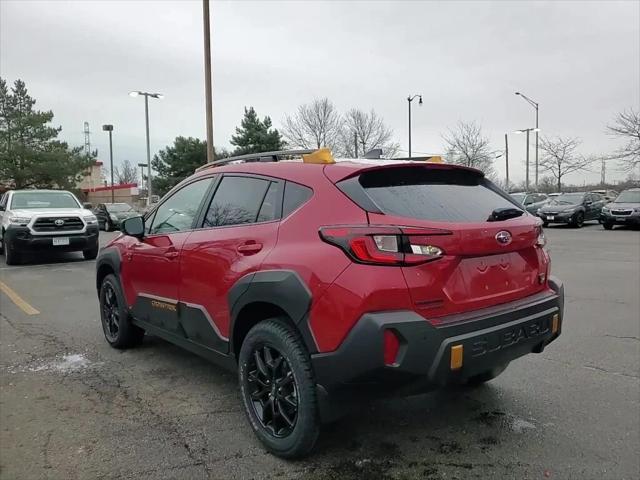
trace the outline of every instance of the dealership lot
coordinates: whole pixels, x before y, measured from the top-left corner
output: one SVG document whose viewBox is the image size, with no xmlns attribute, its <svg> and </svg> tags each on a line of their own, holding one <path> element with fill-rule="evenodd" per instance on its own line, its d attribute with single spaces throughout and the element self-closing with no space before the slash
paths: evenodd
<svg viewBox="0 0 640 480">
<path fill-rule="evenodd" d="M 563 226 L 546 228 L 554 271 L 565 283 L 567 299 L 563 335 L 543 353 L 518 360 L 498 379 L 474 391 L 454 390 L 372 403 L 323 431 L 316 453 L 304 461 L 286 462 L 264 452 L 243 416 L 235 376 L 156 338 L 146 338 L 141 348 L 122 352 L 111 349 L 104 340 L 99 322 L 93 261 L 83 261 L 81 253 L 49 257 L 17 267 L 0 266 L 0 445 L 0 478 L 150 478 L 300 478 L 323 479 L 379 478 L 592 478 L 631 479 L 640 476 L 640 302 L 640 232 L 623 229 L 605 232 L 599 224 L 589 224 L 579 230 Z M 115 234 L 101 233 L 102 244 Z"/>
</svg>

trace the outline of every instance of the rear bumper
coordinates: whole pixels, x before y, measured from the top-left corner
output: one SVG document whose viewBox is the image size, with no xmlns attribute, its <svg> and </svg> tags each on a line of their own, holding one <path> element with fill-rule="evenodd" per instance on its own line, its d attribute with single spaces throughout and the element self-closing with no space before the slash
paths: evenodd
<svg viewBox="0 0 640 480">
<path fill-rule="evenodd" d="M 64 235 L 65 234 L 49 235 L 32 235 L 27 227 L 12 227 L 6 230 L 4 237 L 6 243 L 11 245 L 12 249 L 17 252 L 27 252 L 50 251 L 65 252 L 86 250 L 98 248 L 98 242 L 99 230 L 97 225 L 87 226 L 85 233 Z M 53 246 L 53 238 L 59 238 L 64 237 L 69 238 L 69 245 L 57 246 Z"/>
<path fill-rule="evenodd" d="M 337 351 L 312 355 L 312 361 L 321 398 L 340 396 L 346 399 L 355 394 L 376 395 L 420 393 L 450 384 L 455 384 L 486 371 L 492 370 L 529 353 L 539 353 L 561 334 L 564 300 L 564 288 L 559 280 L 550 278 L 552 290 L 522 300 L 445 319 L 435 327 L 413 311 L 397 311 L 365 314 L 357 323 Z M 385 366 L 383 360 L 383 331 L 391 328 L 400 339 L 400 349 L 394 366 Z M 463 345 L 462 368 L 451 369 L 451 348 L 455 345 Z"/>
</svg>

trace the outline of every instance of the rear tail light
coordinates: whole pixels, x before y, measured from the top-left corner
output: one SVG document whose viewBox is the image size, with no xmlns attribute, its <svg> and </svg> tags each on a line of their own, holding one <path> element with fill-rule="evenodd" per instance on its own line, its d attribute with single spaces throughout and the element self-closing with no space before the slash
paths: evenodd
<svg viewBox="0 0 640 480">
<path fill-rule="evenodd" d="M 441 258 L 445 254 L 442 248 L 437 245 L 437 236 L 452 235 L 450 231 L 434 229 L 423 229 L 385 226 L 342 226 L 338 227 L 322 227 L 319 232 L 321 239 L 328 243 L 339 247 L 356 262 L 368 264 L 403 266 L 416 265 Z"/>
<path fill-rule="evenodd" d="M 536 246 L 543 248 L 546 244 L 546 238 L 544 234 L 543 228 L 540 226 L 536 226 L 537 234 Z"/>
<path fill-rule="evenodd" d="M 387 328 L 384 332 L 384 347 L 383 351 L 384 359 L 384 364 L 387 366 L 394 366 L 397 362 L 397 358 L 400 347 L 400 341 L 395 331 Z"/>
</svg>

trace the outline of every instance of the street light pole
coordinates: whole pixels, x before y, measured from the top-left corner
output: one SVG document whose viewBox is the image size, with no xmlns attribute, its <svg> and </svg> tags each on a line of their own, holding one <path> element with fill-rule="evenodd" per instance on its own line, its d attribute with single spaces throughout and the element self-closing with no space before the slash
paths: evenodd
<svg viewBox="0 0 640 480">
<path fill-rule="evenodd" d="M 148 101 L 149 97 L 158 99 L 162 99 L 163 95 L 159 93 L 153 93 L 138 91 L 133 91 L 128 94 L 133 97 L 135 97 L 142 95 L 145 99 L 145 120 L 146 142 L 146 150 L 148 171 L 147 188 L 147 206 L 151 206 L 152 186 L 152 177 L 151 168 L 150 147 L 149 124 Z"/>
<path fill-rule="evenodd" d="M 537 130 L 539 127 L 539 104 L 522 93 L 520 92 L 515 92 L 515 95 L 522 97 L 526 101 L 534 108 L 536 113 L 535 124 L 535 129 Z M 539 136 L 538 131 L 535 131 L 536 135 L 535 161 L 535 183 L 536 191 L 538 191 L 538 183 L 539 161 L 538 153 L 539 149 Z"/>
<path fill-rule="evenodd" d="M 509 182 L 509 161 L 508 140 L 508 135 L 509 134 L 505 133 L 505 153 L 506 181 L 506 189 L 508 193 L 510 189 Z"/>
<path fill-rule="evenodd" d="M 409 131 L 408 136 L 408 148 L 409 158 L 412 158 L 412 139 L 411 134 L 412 136 L 411 117 L 411 103 L 416 97 L 420 98 L 418 103 L 420 107 L 423 104 L 422 95 L 416 93 L 415 95 L 407 97 L 408 105 L 408 127 Z"/>
<path fill-rule="evenodd" d="M 138 163 L 138 165 L 141 169 L 141 174 L 140 183 L 143 184 L 144 180 L 144 168 L 147 167 L 148 164 L 146 163 Z"/>
<path fill-rule="evenodd" d="M 102 126 L 103 131 L 107 131 L 109 135 L 109 143 L 110 165 L 111 189 L 111 203 L 115 203 L 114 186 L 114 175 L 113 160 L 112 137 L 113 125 L 108 124 Z"/>
<path fill-rule="evenodd" d="M 525 183 L 527 193 L 529 190 L 529 173 L 530 169 L 529 152 L 530 151 L 529 146 L 529 135 L 531 131 L 538 133 L 540 128 L 528 128 L 524 129 L 517 130 L 513 133 L 521 134 L 522 133 L 526 133 L 526 178 Z M 537 184 L 536 189 L 537 191 Z"/>
<path fill-rule="evenodd" d="M 207 155 L 207 162 L 210 163 L 214 161 L 213 132 L 212 103 L 211 78 L 211 58 L 210 33 L 209 0 L 203 0 L 203 19 L 204 41 L 204 56 L 205 78 L 205 92 L 206 114 Z"/>
</svg>

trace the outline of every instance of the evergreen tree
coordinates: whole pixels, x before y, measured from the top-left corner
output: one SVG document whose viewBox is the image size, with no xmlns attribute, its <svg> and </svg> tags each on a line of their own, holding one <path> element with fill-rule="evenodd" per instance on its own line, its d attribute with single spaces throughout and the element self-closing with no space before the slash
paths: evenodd
<svg viewBox="0 0 640 480">
<path fill-rule="evenodd" d="M 67 143 L 56 139 L 62 128 L 49 126 L 54 117 L 52 111 L 34 111 L 35 100 L 28 93 L 25 83 L 20 80 L 16 80 L 12 89 L 9 89 L 5 80 L 0 77 L 0 181 L 18 189 L 30 187 L 53 188 L 73 188 L 81 180 L 83 172 L 93 163 L 96 153 L 89 155 L 83 152 L 83 147 L 69 148 Z"/>
<path fill-rule="evenodd" d="M 153 178 L 153 192 L 161 196 L 168 192 L 171 188 L 187 177 L 193 174 L 196 169 L 207 162 L 206 142 L 196 138 L 179 136 L 174 140 L 174 144 L 165 148 L 155 155 L 152 161 L 152 167 L 156 172 Z M 218 155 L 214 150 L 214 158 L 219 158 L 229 156 L 227 151 L 223 149 Z"/>
<path fill-rule="evenodd" d="M 259 119 L 253 107 L 245 108 L 244 115 L 240 127 L 236 127 L 236 134 L 232 136 L 230 143 L 236 147 L 232 155 L 238 155 L 281 150 L 285 147 L 285 143 L 277 129 L 272 129 L 272 123 L 270 117 L 266 116 L 263 121 Z"/>
</svg>

